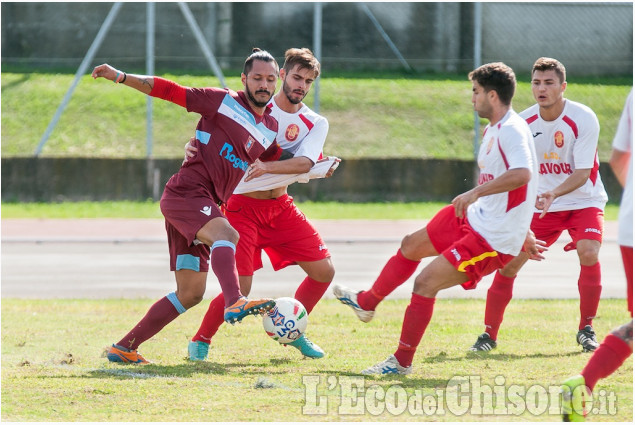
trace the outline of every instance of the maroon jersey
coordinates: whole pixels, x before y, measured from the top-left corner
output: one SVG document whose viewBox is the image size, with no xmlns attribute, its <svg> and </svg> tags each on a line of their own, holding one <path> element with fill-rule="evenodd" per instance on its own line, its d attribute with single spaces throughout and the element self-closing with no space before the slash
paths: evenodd
<svg viewBox="0 0 635 425">
<path fill-rule="evenodd" d="M 207 189 L 216 202 L 226 202 L 242 178 L 249 165 L 259 158 L 265 160 L 275 156 L 281 151 L 275 140 L 279 123 L 271 116 L 269 108 L 261 117 L 250 108 L 244 91 L 235 92 L 229 89 L 211 88 L 188 88 L 166 80 L 155 77 L 155 86 L 150 95 L 168 100 L 186 107 L 189 112 L 195 112 L 201 115 L 196 130 L 196 140 L 194 145 L 198 150 L 197 154 L 188 160 L 177 173 L 191 182 L 193 180 Z M 168 188 L 177 179 L 172 179 L 167 184 Z"/>
</svg>

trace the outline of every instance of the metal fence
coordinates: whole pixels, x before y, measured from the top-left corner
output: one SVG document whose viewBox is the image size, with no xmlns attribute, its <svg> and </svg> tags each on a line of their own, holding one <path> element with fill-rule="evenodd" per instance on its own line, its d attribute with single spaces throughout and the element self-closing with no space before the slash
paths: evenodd
<svg viewBox="0 0 635 425">
<path fill-rule="evenodd" d="M 529 69 L 536 57 L 551 56 L 561 59 L 575 74 L 595 76 L 631 75 L 633 58 L 633 2 L 533 3 L 404 2 L 338 3 L 319 3 L 321 15 L 321 57 L 325 71 L 346 69 L 365 70 L 411 68 L 418 72 L 463 72 L 472 69 L 475 54 L 480 50 L 483 62 L 501 60 L 518 69 Z M 2 64 L 28 67 L 77 68 L 111 8 L 113 3 L 38 3 L 2 2 Z M 187 3 L 203 35 L 223 69 L 238 69 L 253 46 L 266 48 L 279 59 L 290 46 L 316 46 L 314 30 L 315 3 L 222 3 Z M 179 3 L 156 3 L 156 46 L 155 59 L 157 68 L 209 70 L 209 65 Z M 146 24 L 146 3 L 125 3 L 96 55 L 97 59 L 115 61 L 127 67 L 145 68 Z M 475 29 L 481 38 L 475 50 Z"/>
</svg>

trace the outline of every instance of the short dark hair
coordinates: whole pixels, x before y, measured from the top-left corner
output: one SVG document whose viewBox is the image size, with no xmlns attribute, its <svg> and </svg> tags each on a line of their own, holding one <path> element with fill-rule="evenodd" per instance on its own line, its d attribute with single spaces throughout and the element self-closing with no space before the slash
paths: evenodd
<svg viewBox="0 0 635 425">
<path fill-rule="evenodd" d="M 514 71 L 508 66 L 501 62 L 495 62 L 482 65 L 469 73 L 468 76 L 469 79 L 476 82 L 488 91 L 495 90 L 501 102 L 505 105 L 510 105 L 515 92 L 516 84 L 516 79 Z"/>
<path fill-rule="evenodd" d="M 270 62 L 274 64 L 276 69 L 276 73 L 280 72 L 279 71 L 279 66 L 277 62 L 273 56 L 268 52 L 259 48 L 253 48 L 252 53 L 245 61 L 244 65 L 243 72 L 246 76 L 251 71 L 253 67 L 253 61 L 258 60 L 265 62 Z"/>
<path fill-rule="evenodd" d="M 314 78 L 319 78 L 321 67 L 320 63 L 311 50 L 307 48 L 290 48 L 285 53 L 285 61 L 283 67 L 287 73 L 288 72 L 295 67 L 293 66 L 299 65 L 300 69 L 307 69 L 314 72 Z"/>
<path fill-rule="evenodd" d="M 552 58 L 546 57 L 542 57 L 537 59 L 532 68 L 532 79 L 535 71 L 543 71 L 554 70 L 556 74 L 560 79 L 560 83 L 564 83 L 566 80 L 566 70 L 563 64 L 557 60 Z"/>
</svg>

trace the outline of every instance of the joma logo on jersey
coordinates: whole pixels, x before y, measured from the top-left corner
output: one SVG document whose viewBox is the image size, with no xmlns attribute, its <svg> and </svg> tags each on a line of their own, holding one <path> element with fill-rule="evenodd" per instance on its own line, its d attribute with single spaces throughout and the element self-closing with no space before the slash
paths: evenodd
<svg viewBox="0 0 635 425">
<path fill-rule="evenodd" d="M 454 256 L 457 261 L 460 261 L 461 259 L 461 257 L 456 248 L 452 248 L 451 251 L 451 252 Z"/>
<path fill-rule="evenodd" d="M 601 231 L 599 229 L 593 228 L 586 228 L 585 231 L 585 233 L 596 233 L 601 235 Z"/>
<path fill-rule="evenodd" d="M 491 174 L 483 173 L 479 175 L 478 185 L 480 185 L 490 181 L 494 179 L 494 176 Z"/>
<path fill-rule="evenodd" d="M 541 163 L 540 166 L 539 173 L 544 175 L 545 174 L 572 174 L 571 165 L 566 163 L 559 164 L 557 163 Z"/>
<path fill-rule="evenodd" d="M 234 168 L 239 168 L 246 172 L 248 167 L 248 163 L 242 160 L 231 153 L 234 147 L 227 143 L 225 143 L 222 148 L 219 155 L 230 162 Z M 225 157 L 223 155 L 225 151 Z"/>
<path fill-rule="evenodd" d="M 296 140 L 300 132 L 299 127 L 295 124 L 290 124 L 287 128 L 285 132 L 285 137 L 288 141 L 292 142 Z"/>
</svg>

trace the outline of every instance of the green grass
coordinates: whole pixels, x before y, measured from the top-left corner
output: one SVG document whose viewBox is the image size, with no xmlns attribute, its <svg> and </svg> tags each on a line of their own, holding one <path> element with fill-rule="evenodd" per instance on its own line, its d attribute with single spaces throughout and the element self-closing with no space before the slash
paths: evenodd
<svg viewBox="0 0 635 425">
<path fill-rule="evenodd" d="M 35 219 L 56 218 L 162 218 L 158 203 L 149 201 L 145 202 L 118 201 L 114 202 L 76 202 L 54 203 L 1 203 L 1 219 L 31 218 Z M 352 204 L 333 202 L 297 202 L 298 207 L 311 219 L 382 219 L 401 220 L 410 219 L 429 219 L 446 204 L 438 202 L 384 203 L 366 203 Z M 619 205 L 607 204 L 605 212 L 605 219 L 612 221 L 617 220 Z"/>
<path fill-rule="evenodd" d="M 559 415 L 521 409 L 530 397 L 512 398 L 520 389 L 539 394 L 581 370 L 589 358 L 575 343 L 578 317 L 578 300 L 514 300 L 509 306 L 496 351 L 479 357 L 465 352 L 482 331 L 484 300 L 439 299 L 430 325 L 416 354 L 412 376 L 361 379 L 359 371 L 385 358 L 395 350 L 407 300 L 388 300 L 379 306 L 374 322 L 363 324 L 345 307 L 333 300 L 321 301 L 310 316 L 308 334 L 329 354 L 322 360 L 303 360 L 292 347 L 282 347 L 267 337 L 258 318 L 248 318 L 235 327 L 223 325 L 215 337 L 208 362 L 194 363 L 185 360 L 187 340 L 197 328 L 209 301 L 191 309 L 143 344 L 140 351 L 155 363 L 146 367 L 110 365 L 102 355 L 106 347 L 127 332 L 155 300 L 144 299 L 60 300 L 24 300 L 3 298 L 2 303 L 2 421 L 124 422 L 301 421 L 560 421 Z M 593 415 L 593 421 L 633 422 L 633 364 L 629 359 L 618 372 L 598 383 L 595 395 L 615 395 L 617 412 L 613 415 Z M 465 386 L 463 395 L 468 408 L 464 415 L 455 416 L 449 406 L 458 389 L 448 382 L 452 377 L 473 377 L 472 385 L 488 386 L 497 394 L 509 395 L 510 400 L 500 400 L 508 414 L 479 413 L 478 393 Z M 416 394 L 434 399 L 446 393 L 445 414 L 424 415 L 399 404 L 383 405 L 383 397 L 370 398 L 381 391 L 394 395 L 400 392 L 413 399 Z M 594 325 L 600 338 L 627 320 L 624 300 L 602 300 Z M 347 405 L 361 401 L 347 397 L 351 383 L 362 384 L 362 414 L 345 414 Z M 324 407 L 324 414 L 314 415 L 303 414 L 303 407 L 319 412 L 317 406 Z M 486 406 L 496 406 L 486 391 L 481 393 Z"/>
<path fill-rule="evenodd" d="M 403 74 L 387 73 L 353 77 L 344 75 L 323 76 L 320 85 L 321 113 L 329 119 L 330 127 L 325 152 L 344 158 L 448 158 L 473 159 L 473 116 L 470 85 L 465 76 L 449 75 L 408 76 Z M 146 97 L 135 90 L 85 76 L 83 77 L 61 119 L 42 152 L 44 156 L 102 157 L 146 157 L 145 117 Z M 6 73 L 2 77 L 1 121 L 2 157 L 32 155 L 73 79 L 73 74 Z M 599 152 L 601 161 L 608 161 L 610 145 L 626 97 L 633 81 L 626 78 L 576 81 L 570 78 L 566 96 L 589 106 L 597 113 L 601 126 Z M 169 102 L 154 100 L 154 141 L 153 154 L 157 159 L 182 157 L 184 144 L 193 133 L 198 117 Z M 166 77 L 188 86 L 218 86 L 218 79 L 207 76 L 166 74 Z M 521 77 L 513 107 L 519 112 L 534 103 L 527 77 Z M 226 83 L 233 89 L 242 89 L 239 77 L 229 76 Z M 305 103 L 312 106 L 313 99 L 310 93 Z"/>
</svg>

